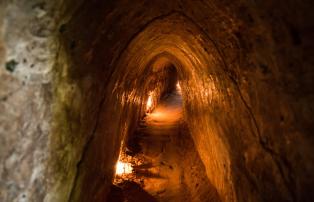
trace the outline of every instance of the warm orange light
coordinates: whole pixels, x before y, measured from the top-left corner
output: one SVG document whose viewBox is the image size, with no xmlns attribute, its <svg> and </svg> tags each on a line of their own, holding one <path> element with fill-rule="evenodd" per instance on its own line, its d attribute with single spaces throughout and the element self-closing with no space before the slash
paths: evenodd
<svg viewBox="0 0 314 202">
<path fill-rule="evenodd" d="M 181 87 L 178 81 L 176 85 L 178 92 L 181 92 Z"/>
<path fill-rule="evenodd" d="M 118 161 L 116 165 L 116 175 L 119 175 L 128 174 L 132 173 L 133 169 L 131 164 L 130 163 L 126 163 L 124 162 Z"/>
<path fill-rule="evenodd" d="M 146 110 L 150 110 L 151 109 L 153 104 L 153 100 L 152 93 L 150 93 L 148 98 L 146 106 Z"/>
</svg>

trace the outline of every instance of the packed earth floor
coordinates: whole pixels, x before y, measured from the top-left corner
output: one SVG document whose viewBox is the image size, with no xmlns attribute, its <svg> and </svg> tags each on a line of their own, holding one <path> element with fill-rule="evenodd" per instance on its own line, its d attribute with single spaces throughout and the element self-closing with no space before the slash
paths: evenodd
<svg viewBox="0 0 314 202">
<path fill-rule="evenodd" d="M 122 201 L 134 201 L 150 202 L 157 201 L 162 202 L 203 201 L 219 201 L 218 195 L 206 177 L 205 169 L 195 149 L 182 115 L 182 100 L 180 91 L 177 87 L 176 91 L 166 95 L 152 112 L 148 113 L 140 123 L 131 141 L 132 149 L 135 153 L 126 148 L 120 156 L 121 161 L 128 162 L 132 168 L 132 172 L 116 176 L 115 183 L 112 187 L 109 197 L 111 201 L 121 200 Z"/>
</svg>

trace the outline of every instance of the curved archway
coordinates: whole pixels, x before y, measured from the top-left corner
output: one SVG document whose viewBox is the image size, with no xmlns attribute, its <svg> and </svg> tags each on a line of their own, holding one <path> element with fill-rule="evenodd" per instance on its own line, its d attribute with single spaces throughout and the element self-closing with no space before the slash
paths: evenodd
<svg viewBox="0 0 314 202">
<path fill-rule="evenodd" d="M 153 22 L 135 38 L 131 42 L 128 47 L 122 55 L 113 77 L 118 78 L 115 84 L 121 88 L 115 88 L 116 95 L 121 98 L 120 102 L 125 104 L 124 95 L 128 96 L 133 93 L 125 93 L 125 89 L 135 90 L 134 95 L 148 95 L 149 89 L 145 88 L 147 84 L 144 79 L 141 80 L 145 83 L 139 82 L 137 78 L 147 78 L 150 72 L 148 69 L 161 58 L 166 57 L 177 69 L 178 75 L 182 89 L 182 93 L 184 102 L 184 112 L 185 118 L 190 127 L 192 136 L 197 146 L 197 149 L 205 165 L 208 177 L 220 194 L 228 201 L 234 200 L 233 181 L 231 171 L 231 161 L 228 148 L 230 147 L 219 127 L 219 123 L 215 122 L 214 118 L 205 106 L 212 105 L 216 105 L 223 101 L 227 104 L 230 98 L 221 97 L 221 91 L 225 92 L 228 88 L 225 84 L 219 82 L 227 79 L 222 77 L 226 77 L 223 70 L 223 65 L 219 55 L 213 44 L 208 40 L 196 26 L 183 16 L 175 14 Z M 145 96 L 139 100 L 146 100 Z M 203 49 L 206 43 L 207 49 Z"/>
</svg>

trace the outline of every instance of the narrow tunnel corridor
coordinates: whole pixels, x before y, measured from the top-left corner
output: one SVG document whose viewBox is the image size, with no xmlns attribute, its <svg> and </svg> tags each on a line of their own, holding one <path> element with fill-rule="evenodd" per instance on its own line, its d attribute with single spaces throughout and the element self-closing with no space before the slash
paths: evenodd
<svg viewBox="0 0 314 202">
<path fill-rule="evenodd" d="M 185 202 L 314 202 L 314 67 L 314 21 L 313 2 L 309 0 L 294 1 L 250 0 L 230 1 L 218 0 L 88 0 L 0 0 L 0 202 L 11 202 Z"/>
<path fill-rule="evenodd" d="M 190 201 L 195 201 L 209 202 L 220 201 L 218 193 L 206 177 L 205 167 L 202 163 L 194 145 L 183 118 L 181 90 L 179 83 L 177 81 L 176 88 L 169 88 L 174 90 L 165 94 L 155 108 L 151 110 L 151 97 L 147 101 L 147 113 L 140 123 L 134 134 L 130 137 L 129 144 L 124 150 L 121 159 L 121 153 L 119 159 L 125 165 L 129 164 L 132 169 L 123 167 L 123 172 L 116 173 L 115 184 L 121 189 L 126 201 L 139 201 L 146 202 L 159 201 L 164 202 L 171 201 L 175 202 Z M 114 197 L 116 192 L 117 187 L 113 187 L 108 201 L 117 201 L 117 197 Z M 134 186 L 142 188 L 137 190 L 141 193 L 145 191 L 148 195 L 143 196 L 135 191 L 129 193 L 132 188 L 132 182 Z M 151 198 L 146 199 L 149 194 Z M 118 167 L 115 169 L 122 169 Z"/>
</svg>

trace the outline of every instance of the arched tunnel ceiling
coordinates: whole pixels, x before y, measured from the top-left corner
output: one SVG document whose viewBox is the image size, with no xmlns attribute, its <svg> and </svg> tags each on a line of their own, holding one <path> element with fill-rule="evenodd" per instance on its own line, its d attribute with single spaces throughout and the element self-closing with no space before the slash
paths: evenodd
<svg viewBox="0 0 314 202">
<path fill-rule="evenodd" d="M 3 131 L 9 135 L 0 137 L 7 143 L 0 158 L 8 174 L 3 179 L 17 179 L 13 186 L 31 200 L 37 201 L 103 201 L 109 190 L 122 139 L 134 128 L 142 114 L 149 91 L 155 86 L 159 94 L 165 85 L 162 80 L 155 79 L 154 66 L 172 64 L 177 68 L 184 98 L 184 116 L 199 154 L 206 170 L 207 177 L 217 190 L 223 201 L 311 201 L 314 197 L 312 193 L 314 163 L 312 134 L 313 128 L 313 45 L 311 1 L 244 1 L 230 2 L 214 0 L 198 1 L 183 0 L 167 1 L 130 1 L 126 0 L 110 1 L 67 1 L 47 2 L 43 5 L 24 0 L 17 4 L 9 2 L 0 3 L 0 17 L 5 13 L 5 21 L 0 20 L 0 63 L 6 63 L 0 74 L 4 85 L 0 85 L 5 99 L 1 99 Z M 8 200 L 12 201 L 24 195 L 18 194 L 6 184 L 1 184 Z M 10 101 L 10 92 L 20 85 L 24 87 L 11 95 L 19 101 Z M 17 128 L 23 128 L 23 134 L 35 134 L 19 139 Z M 43 131 L 40 142 L 36 142 L 37 129 Z M 19 176 L 14 175 L 26 165 L 27 169 Z M 23 164 L 11 159 L 28 159 Z M 19 184 L 27 184 L 31 187 L 38 187 L 38 191 Z M 25 146 L 26 139 L 32 142 Z M 28 158 L 23 158 L 26 150 Z M 21 68 L 30 66 L 35 69 Z M 34 114 L 31 118 L 25 114 Z M 28 124 L 33 127 L 24 128 Z M 38 163 L 35 159 L 43 159 Z"/>
<path fill-rule="evenodd" d="M 179 79 L 183 89 L 183 97 L 186 107 L 191 110 L 186 110 L 186 116 L 187 122 L 191 125 L 193 137 L 200 152 L 202 158 L 205 163 L 209 177 L 223 196 L 234 197 L 232 180 L 231 171 L 225 166 L 230 164 L 230 158 L 225 144 L 228 144 L 225 140 L 222 134 L 217 133 L 215 125 L 209 125 L 208 117 L 201 116 L 200 114 L 207 110 L 207 106 L 215 103 L 219 103 L 224 99 L 222 95 L 217 93 L 217 91 L 225 91 L 225 86 L 221 86 L 219 81 L 224 81 L 229 79 L 224 76 L 224 69 L 222 61 L 214 45 L 200 29 L 187 18 L 179 13 L 175 13 L 168 16 L 161 17 L 151 23 L 140 33 L 132 41 L 123 54 L 116 69 L 116 77 L 114 73 L 113 79 L 121 77 L 121 93 L 125 92 L 126 88 L 137 89 L 142 92 L 146 90 L 140 87 L 145 86 L 144 82 L 136 83 L 138 77 L 149 77 L 144 72 L 145 68 L 152 68 L 147 66 L 153 59 L 158 61 L 158 57 L 167 57 L 177 68 Z M 127 83 L 127 85 L 122 84 Z"/>
</svg>

